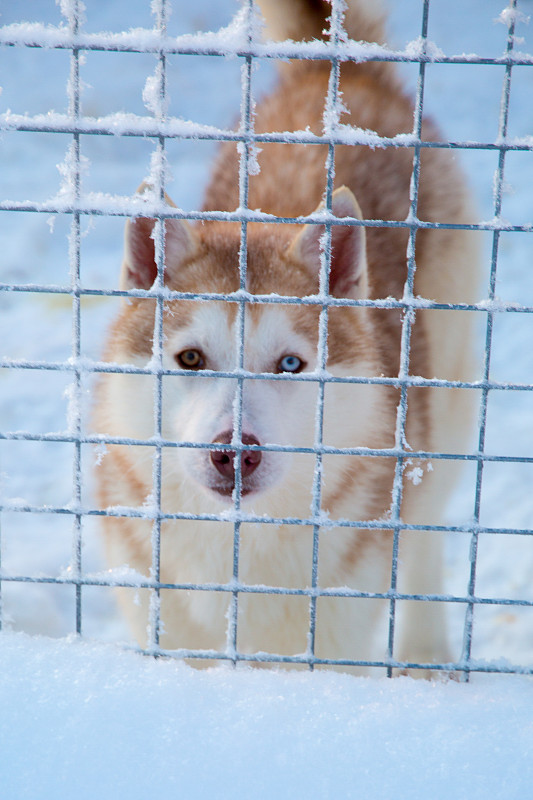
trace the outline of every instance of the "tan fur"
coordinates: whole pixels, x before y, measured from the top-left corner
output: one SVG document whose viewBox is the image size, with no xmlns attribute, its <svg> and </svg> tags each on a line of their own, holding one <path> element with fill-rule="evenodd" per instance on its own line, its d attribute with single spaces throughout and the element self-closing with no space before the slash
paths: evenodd
<svg viewBox="0 0 533 800">
<path fill-rule="evenodd" d="M 364 219 L 404 220 L 408 216 L 413 157 L 411 149 L 336 146 L 334 212 Z M 402 298 L 407 272 L 407 230 L 398 228 L 339 228 L 335 232 L 330 291 L 369 299 Z M 176 291 L 231 293 L 239 288 L 240 225 L 211 221 L 196 226 L 173 220 L 166 223 L 166 281 Z M 248 225 L 247 291 L 307 298 L 318 293 L 317 228 L 279 224 Z M 401 311 L 343 307 L 328 311 L 328 371 L 337 376 L 397 377 L 400 363 Z M 250 178 L 249 207 L 287 218 L 308 215 L 319 206 L 326 188 L 326 145 L 264 144 L 258 156 L 260 173 Z M 394 448 L 399 389 L 378 385 L 326 384 L 323 443 L 333 447 Z M 321 508 L 333 519 L 381 520 L 390 513 L 396 461 L 393 457 L 324 455 Z M 266 443 L 313 448 L 316 382 L 244 381 L 243 431 Z M 275 372 L 283 355 L 302 354 L 308 370 L 315 370 L 320 308 L 311 306 L 251 304 L 246 307 L 244 368 L 256 373 Z M 310 585 L 313 544 L 312 526 L 246 524 L 241 527 L 239 579 L 245 583 L 302 588 Z M 173 300 L 165 304 L 163 367 L 173 369 L 181 349 L 200 350 L 207 369 L 230 370 L 237 366 L 234 346 L 237 303 Z M 162 526 L 161 581 L 169 583 L 229 582 L 232 576 L 233 525 L 229 522 L 167 521 Z M 163 438 L 209 443 L 233 425 L 234 382 L 185 375 L 163 378 Z M 385 592 L 390 584 L 392 533 L 326 526 L 320 533 L 320 587 L 350 586 L 361 591 Z M 475 299 L 477 268 L 475 234 L 444 230 L 417 232 L 415 294 L 443 303 Z M 342 121 L 389 137 L 412 130 L 413 110 L 390 64 L 342 65 L 341 94 L 349 113 Z M 306 650 L 309 615 L 306 598 L 246 593 L 239 596 L 238 648 L 243 652 L 301 653 Z M 311 130 L 320 135 L 330 67 L 326 61 L 283 64 L 277 89 L 259 105 L 255 125 L 257 131 Z M 470 314 L 425 310 L 416 313 L 410 358 L 410 374 L 456 380 L 475 379 L 469 345 L 472 338 Z M 275 517 L 309 517 L 315 458 L 307 453 L 264 453 L 259 467 L 243 485 L 251 494 L 242 497 L 243 509 Z M 463 452 L 471 418 L 471 391 L 428 388 L 408 390 L 407 442 L 411 450 Z M 372 639 L 384 601 L 340 598 L 318 598 L 316 655 L 323 658 L 377 659 L 384 656 L 385 644 Z M 163 647 L 225 649 L 227 592 L 162 592 Z M 232 504 L 214 485 L 219 477 L 206 451 L 163 448 L 162 510 L 167 513 L 218 514 Z M 95 418 L 98 430 L 109 435 L 148 438 L 153 435 L 152 395 L 155 377 L 107 374 L 100 380 Z M 422 153 L 418 218 L 458 224 L 471 221 L 470 201 L 451 152 L 432 148 Z M 142 506 L 152 491 L 152 452 L 149 446 L 110 446 L 97 473 L 100 506 Z M 126 301 L 108 339 L 107 360 L 143 366 L 151 359 L 155 300 L 133 299 Z M 400 540 L 400 588 L 407 592 L 440 593 L 442 559 L 439 533 L 404 533 Z M 423 478 L 419 486 L 404 478 L 403 520 L 415 524 L 438 524 L 456 476 L 456 463 L 433 460 L 431 472 L 422 460 Z M 444 662 L 448 656 L 441 604 L 410 603 L 396 658 Z M 260 0 L 272 36 L 302 38 L 321 37 L 329 7 L 320 0 Z M 152 562 L 150 520 L 104 518 L 110 566 L 128 565 L 148 576 Z M 152 220 L 128 222 L 122 286 L 150 286 L 154 276 Z M 204 209 L 230 211 L 239 206 L 237 148 L 231 143 L 222 145 L 205 198 Z M 345 25 L 351 38 L 382 39 L 382 17 L 363 1 L 350 3 Z M 145 644 L 149 597 L 144 591 L 137 606 L 123 589 L 122 604 L 136 637 Z M 438 140 L 436 128 L 426 121 L 422 136 Z"/>
</svg>

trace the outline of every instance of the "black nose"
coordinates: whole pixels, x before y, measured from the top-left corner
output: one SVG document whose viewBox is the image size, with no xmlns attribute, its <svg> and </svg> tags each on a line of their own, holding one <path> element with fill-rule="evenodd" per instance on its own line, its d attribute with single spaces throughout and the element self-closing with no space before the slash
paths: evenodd
<svg viewBox="0 0 533 800">
<path fill-rule="evenodd" d="M 234 463 L 235 455 L 235 451 L 227 450 L 222 451 L 212 450 L 210 456 L 213 464 L 221 475 L 234 482 L 235 474 Z M 243 450 L 241 453 L 241 477 L 245 478 L 255 471 L 261 461 L 262 455 L 261 451 L 255 451 Z M 231 431 L 227 431 L 214 438 L 213 443 L 230 444 L 233 435 Z M 241 439 L 243 445 L 261 445 L 256 437 L 252 435 L 243 433 Z"/>
</svg>

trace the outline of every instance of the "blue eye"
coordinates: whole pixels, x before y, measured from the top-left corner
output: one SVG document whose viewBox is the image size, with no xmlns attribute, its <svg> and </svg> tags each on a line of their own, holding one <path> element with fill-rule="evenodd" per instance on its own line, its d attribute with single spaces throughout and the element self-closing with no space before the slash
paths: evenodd
<svg viewBox="0 0 533 800">
<path fill-rule="evenodd" d="M 303 361 L 297 356 L 290 354 L 292 355 L 287 355 L 280 359 L 277 366 L 277 372 L 283 372 L 298 373 L 303 369 L 305 365 Z"/>
</svg>

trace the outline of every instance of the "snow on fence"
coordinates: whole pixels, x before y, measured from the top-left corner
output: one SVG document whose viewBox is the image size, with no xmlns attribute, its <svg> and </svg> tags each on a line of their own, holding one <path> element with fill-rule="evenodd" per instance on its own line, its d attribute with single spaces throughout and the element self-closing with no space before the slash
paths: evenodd
<svg viewBox="0 0 533 800">
<path fill-rule="evenodd" d="M 339 19 L 339 3 L 333 2 L 330 43 L 262 43 L 252 1 L 247 0 L 232 24 L 219 32 L 172 37 L 167 34 L 167 0 L 153 0 L 156 27 L 116 34 L 83 32 L 83 8 L 80 0 L 61 0 L 61 10 L 67 22 L 55 27 L 34 23 L 12 24 L 0 29 L 0 44 L 5 47 L 69 50 L 68 113 L 27 114 L 1 113 L 0 129 L 10 131 L 64 134 L 68 144 L 61 189 L 56 196 L 42 202 L 1 199 L 0 210 L 54 215 L 67 214 L 71 217 L 69 241 L 70 285 L 1 282 L 1 292 L 57 295 L 72 298 L 72 338 L 70 359 L 60 362 L 3 357 L 3 369 L 60 371 L 71 375 L 68 430 L 62 433 L 0 430 L 0 440 L 70 443 L 74 449 L 72 501 L 65 505 L 33 504 L 14 498 L 3 500 L 0 512 L 40 515 L 68 515 L 72 520 L 73 559 L 68 570 L 56 577 L 0 572 L 0 584 L 66 584 L 75 588 L 75 630 L 80 635 L 84 626 L 84 595 L 88 587 L 127 586 L 150 589 L 153 595 L 150 653 L 167 653 L 159 647 L 159 595 L 162 589 L 228 592 L 231 596 L 227 648 L 215 656 L 231 661 L 258 660 L 237 650 L 239 596 L 246 592 L 268 592 L 309 597 L 309 648 L 305 658 L 264 654 L 264 660 L 274 662 L 307 661 L 311 669 L 316 662 L 313 646 L 317 597 L 329 594 L 361 596 L 357 591 L 325 589 L 318 584 L 318 533 L 322 524 L 320 466 L 324 451 L 321 429 L 325 387 L 331 376 L 314 377 L 318 384 L 316 443 L 316 475 L 309 519 L 286 519 L 283 523 L 311 525 L 314 531 L 314 554 L 308 589 L 248 586 L 239 580 L 239 529 L 244 520 L 279 525 L 280 519 L 255 518 L 241 510 L 238 490 L 231 518 L 234 524 L 233 579 L 224 585 L 168 585 L 160 582 L 160 531 L 162 521 L 190 516 L 163 513 L 157 501 L 161 494 L 161 453 L 166 446 L 190 447 L 192 443 L 163 441 L 161 433 L 162 339 L 162 310 L 167 294 L 161 279 L 164 259 L 164 219 L 171 218 L 232 220 L 241 223 L 240 293 L 216 298 L 237 304 L 241 321 L 247 302 L 310 302 L 321 306 L 320 362 L 324 367 L 328 303 L 319 298 L 300 300 L 270 297 L 250 298 L 245 291 L 247 224 L 255 220 L 268 224 L 309 221 L 305 218 L 279 220 L 247 208 L 248 176 L 253 171 L 255 148 L 266 142 L 326 143 L 330 153 L 326 203 L 331 203 L 334 151 L 337 144 L 367 144 L 371 146 L 411 148 L 413 155 L 411 211 L 405 222 L 365 221 L 366 226 L 396 226 L 409 230 L 408 278 L 402 300 L 379 301 L 378 305 L 403 310 L 401 369 L 397 378 L 367 378 L 360 381 L 390 385 L 400 389 L 395 448 L 387 451 L 365 451 L 365 455 L 396 457 L 396 477 L 390 522 L 379 521 L 379 528 L 388 527 L 395 534 L 390 590 L 370 596 L 389 602 L 388 652 L 383 662 L 370 662 L 389 671 L 402 664 L 394 659 L 395 614 L 398 601 L 441 602 L 459 605 L 464 609 L 463 653 L 455 668 L 466 676 L 472 671 L 533 673 L 533 664 L 483 663 L 471 657 L 474 611 L 480 605 L 533 607 L 533 600 L 476 595 L 476 566 L 480 534 L 533 535 L 532 528 L 495 528 L 481 524 L 481 501 L 485 464 L 496 461 L 533 463 L 533 455 L 519 458 L 485 453 L 488 396 L 492 391 L 529 392 L 533 385 L 523 383 L 505 384 L 491 380 L 491 351 L 494 319 L 500 314 L 530 314 L 533 307 L 503 304 L 495 296 L 501 232 L 531 232 L 531 225 L 510 225 L 501 218 L 506 158 L 509 151 L 532 151 L 531 138 L 521 140 L 508 138 L 509 105 L 513 68 L 533 64 L 533 56 L 515 51 L 516 0 L 512 0 L 502 16 L 508 27 L 507 52 L 499 58 L 444 55 L 427 37 L 430 0 L 421 0 L 421 36 L 402 51 L 344 40 Z M 82 297 L 121 297 L 130 295 L 156 298 L 157 306 L 153 371 L 157 380 L 155 437 L 147 442 L 89 435 L 84 430 L 83 381 L 88 375 L 105 371 L 134 371 L 83 357 L 81 343 Z M 143 514 L 139 509 L 99 510 L 82 501 L 82 445 L 145 444 L 155 449 L 152 498 L 157 500 L 148 512 L 153 520 L 153 561 L 151 578 L 87 573 L 83 561 L 84 524 L 87 518 L 105 515 Z M 498 136 L 495 141 L 425 141 L 420 138 L 427 63 L 497 65 L 504 68 Z M 468 226 L 421 222 L 417 218 L 418 173 L 421 151 L 429 146 L 498 153 L 492 220 Z M 447 304 L 422 301 L 413 294 L 415 238 L 420 228 L 455 227 L 489 232 L 493 240 L 487 301 L 476 304 Z M 255 59 L 312 58 L 331 61 L 331 80 L 322 136 L 308 132 L 256 134 L 253 125 L 252 75 Z M 413 132 L 388 139 L 339 123 L 340 105 L 337 95 L 339 64 L 344 60 L 405 62 L 419 65 Z M 80 274 L 82 255 L 81 219 L 93 216 L 133 216 L 141 214 L 157 217 L 155 241 L 159 279 L 151 290 L 85 289 Z M 240 150 L 239 207 L 235 212 L 184 212 L 164 204 L 167 142 L 173 138 L 239 142 Z M 486 318 L 484 367 L 481 381 L 462 383 L 416 378 L 409 374 L 409 346 L 411 327 L 421 302 L 423 307 L 483 313 Z M 236 131 L 180 120 L 168 115 L 166 72 L 169 55 L 233 56 L 241 61 L 241 120 Z M 478 445 L 472 454 L 414 453 L 404 447 L 408 387 L 415 386 L 454 386 L 480 393 Z M 474 463 L 476 475 L 472 520 L 467 526 L 409 525 L 401 521 L 402 475 L 408 459 L 461 459 Z M 422 529 L 437 532 L 454 531 L 470 538 L 470 571 L 463 594 L 423 596 L 398 592 L 398 545 L 401 531 Z M 153 53 L 157 68 L 147 81 L 143 96 L 151 117 L 119 112 L 96 118 L 82 113 L 80 65 L 85 54 L 94 51 Z M 117 136 L 150 138 L 154 143 L 151 176 L 155 189 L 153 201 L 81 191 L 83 136 Z M 243 344 L 241 324 L 240 373 L 227 375 L 236 381 L 237 430 L 241 423 Z M 378 523 L 345 520 L 341 524 L 361 528 L 378 527 Z M 180 656 L 213 657 L 213 653 L 182 651 Z M 240 479 L 240 461 L 236 458 L 237 486 Z M 377 305 L 372 301 L 351 301 L 355 304 Z M 354 449 L 334 452 L 364 453 Z M 332 224 L 326 224 L 327 238 Z"/>
</svg>

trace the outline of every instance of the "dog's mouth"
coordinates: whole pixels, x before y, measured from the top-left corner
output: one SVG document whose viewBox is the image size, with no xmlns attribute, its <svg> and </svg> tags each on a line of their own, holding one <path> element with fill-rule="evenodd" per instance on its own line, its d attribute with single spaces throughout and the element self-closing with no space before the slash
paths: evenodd
<svg viewBox="0 0 533 800">
<path fill-rule="evenodd" d="M 232 499 L 235 489 L 235 483 L 229 483 L 224 485 L 212 485 L 208 488 L 222 498 Z M 258 491 L 257 487 L 249 485 L 241 485 L 240 497 L 244 497 L 250 495 Z"/>
</svg>

